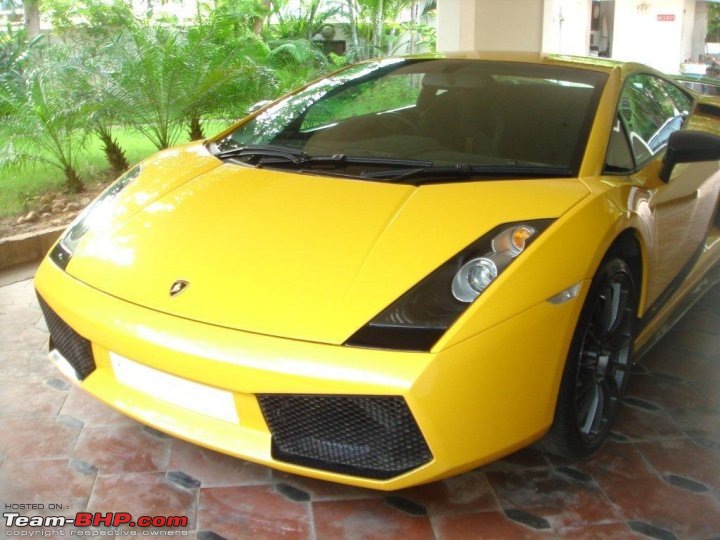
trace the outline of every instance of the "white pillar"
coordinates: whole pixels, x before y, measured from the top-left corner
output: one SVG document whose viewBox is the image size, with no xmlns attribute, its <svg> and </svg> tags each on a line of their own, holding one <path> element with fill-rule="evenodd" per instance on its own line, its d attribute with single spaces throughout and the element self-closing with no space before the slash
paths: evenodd
<svg viewBox="0 0 720 540">
<path fill-rule="evenodd" d="M 437 13 L 437 50 L 441 52 L 466 51 L 475 49 L 475 20 L 476 0 L 438 0 Z"/>
<path fill-rule="evenodd" d="M 544 6 L 547 0 L 526 0 L 518 1 L 496 0 L 476 0 L 475 25 L 475 48 L 479 50 L 487 50 L 541 52 L 543 39 L 544 13 Z"/>
<path fill-rule="evenodd" d="M 698 60 L 692 58 L 693 41 L 695 24 L 695 18 L 696 0 L 684 0 L 681 34 L 681 61 L 687 61 Z"/>
<path fill-rule="evenodd" d="M 701 55 L 705 55 L 706 49 L 705 42 L 706 44 L 708 21 L 708 6 L 707 2 L 697 2 L 695 7 L 694 24 L 692 40 L 691 59 L 696 62 L 700 60 Z"/>
<path fill-rule="evenodd" d="M 541 52 L 543 43 L 543 30 L 545 18 L 545 4 L 551 0 L 438 0 L 438 22 L 437 43 L 439 52 L 447 52 L 467 50 Z"/>
</svg>

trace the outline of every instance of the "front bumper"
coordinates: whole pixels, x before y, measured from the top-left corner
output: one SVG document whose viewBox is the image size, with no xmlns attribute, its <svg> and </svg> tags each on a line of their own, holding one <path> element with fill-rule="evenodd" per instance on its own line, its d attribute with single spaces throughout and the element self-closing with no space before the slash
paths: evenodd
<svg viewBox="0 0 720 540">
<path fill-rule="evenodd" d="M 544 302 L 456 346 L 434 353 L 373 350 L 289 340 L 227 329 L 172 316 L 122 301 L 77 281 L 46 259 L 37 272 L 35 283 L 39 295 L 56 316 L 91 344 L 94 367 L 78 384 L 98 398 L 131 417 L 160 430 L 211 449 L 293 473 L 370 488 L 392 490 L 435 480 L 486 463 L 524 446 L 543 435 L 552 421 L 561 372 L 586 286 L 578 299 L 559 306 Z M 309 417 L 302 404 L 310 398 L 320 405 L 325 427 L 314 421 L 297 424 L 304 436 L 302 448 L 318 449 L 326 458 L 351 461 L 351 467 L 328 467 L 326 463 L 287 457 L 279 430 L 293 424 L 274 412 L 281 406 L 301 419 Z M 173 396 L 163 397 L 140 384 L 131 384 L 119 371 L 119 365 L 139 366 L 163 380 L 178 381 Z M 361 409 L 395 439 L 389 446 L 361 444 L 368 431 L 347 429 L 347 414 L 356 419 Z M 197 387 L 228 397 L 232 414 L 224 416 L 206 412 L 191 390 Z M 362 465 L 389 461 L 379 454 L 386 451 L 403 463 L 378 476 Z M 382 439 L 382 433 L 372 433 L 373 439 Z M 298 447 L 291 440 L 286 449 Z M 332 433 L 336 440 L 325 440 Z"/>
</svg>

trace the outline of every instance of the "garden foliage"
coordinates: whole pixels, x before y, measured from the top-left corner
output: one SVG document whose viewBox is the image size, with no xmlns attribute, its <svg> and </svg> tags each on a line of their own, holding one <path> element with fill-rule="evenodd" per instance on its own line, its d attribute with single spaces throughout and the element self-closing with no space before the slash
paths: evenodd
<svg viewBox="0 0 720 540">
<path fill-rule="evenodd" d="M 39 5 L 52 24 L 52 33 L 29 40 L 25 31 L 0 31 L 0 139 L 0 181 L 5 175 L 40 164 L 51 165 L 62 177 L 67 191 L 83 191 L 83 173 L 77 166 L 89 136 L 99 139 L 112 174 L 118 175 L 130 166 L 114 131 L 131 129 L 157 148 L 164 149 L 182 140 L 204 139 L 208 124 L 229 123 L 243 116 L 253 103 L 276 97 L 351 61 L 432 47 L 434 35 L 422 18 L 435 7 L 431 0 L 302 0 L 299 4 L 281 0 L 200 0 L 191 21 L 154 11 L 152 2 L 147 13 L 133 13 L 129 2 L 118 0 L 44 0 Z M 320 34 L 329 23 L 348 35 L 346 55 L 325 54 Z M 410 22 L 396 23 L 399 12 L 411 8 Z"/>
</svg>

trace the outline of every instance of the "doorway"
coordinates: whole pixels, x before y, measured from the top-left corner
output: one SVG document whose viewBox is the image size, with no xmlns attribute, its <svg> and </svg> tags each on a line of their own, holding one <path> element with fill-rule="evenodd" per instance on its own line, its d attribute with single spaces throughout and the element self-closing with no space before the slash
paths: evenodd
<svg viewBox="0 0 720 540">
<path fill-rule="evenodd" d="M 606 57 L 608 58 L 612 56 L 612 47 L 615 9 L 615 0 L 592 0 L 591 11 L 591 20 L 590 43 L 589 52 L 591 56 Z"/>
</svg>

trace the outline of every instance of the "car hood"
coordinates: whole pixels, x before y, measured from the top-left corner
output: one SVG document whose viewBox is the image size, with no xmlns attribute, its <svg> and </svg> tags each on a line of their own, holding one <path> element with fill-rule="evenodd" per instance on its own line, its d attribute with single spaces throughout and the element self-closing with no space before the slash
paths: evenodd
<svg viewBox="0 0 720 540">
<path fill-rule="evenodd" d="M 566 179 L 470 182 L 414 186 L 263 170 L 234 164 L 223 164 L 196 146 L 164 153 L 144 164 L 141 176 L 118 195 L 113 207 L 114 219 L 106 226 L 87 232 L 66 269 L 72 276 L 111 295 L 162 312 L 215 325 L 265 334 L 339 345 L 409 288 L 474 240 L 501 223 L 559 216 L 589 192 L 580 182 Z M 189 284 L 181 294 L 170 296 L 171 286 L 180 279 Z"/>
</svg>

